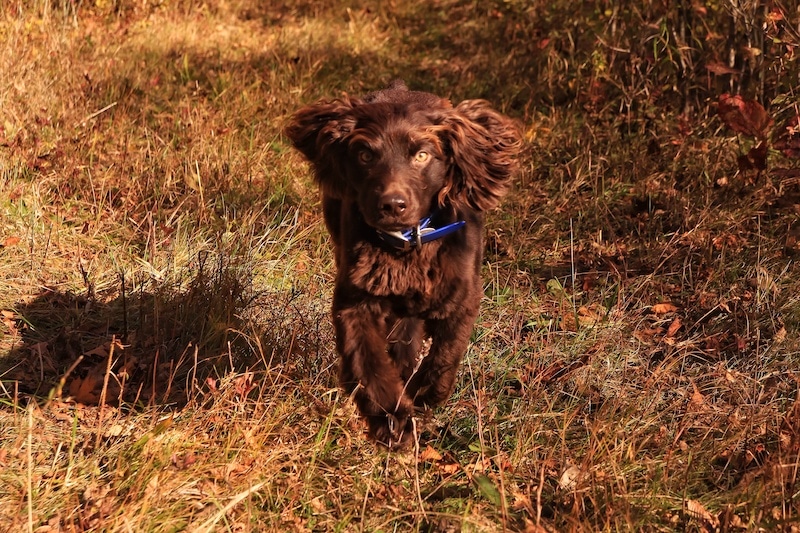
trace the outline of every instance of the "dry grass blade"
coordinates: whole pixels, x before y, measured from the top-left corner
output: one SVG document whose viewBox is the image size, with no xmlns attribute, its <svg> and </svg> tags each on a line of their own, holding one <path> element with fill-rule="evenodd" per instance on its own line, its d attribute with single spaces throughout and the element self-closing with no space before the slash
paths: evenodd
<svg viewBox="0 0 800 533">
<path fill-rule="evenodd" d="M 255 493 L 264 486 L 267 482 L 261 482 L 240 493 L 235 496 L 221 509 L 214 515 L 196 527 L 189 526 L 189 531 L 196 533 L 204 533 L 212 531 L 216 531 L 216 526 L 224 517 L 230 511 L 243 500 Z"/>
</svg>

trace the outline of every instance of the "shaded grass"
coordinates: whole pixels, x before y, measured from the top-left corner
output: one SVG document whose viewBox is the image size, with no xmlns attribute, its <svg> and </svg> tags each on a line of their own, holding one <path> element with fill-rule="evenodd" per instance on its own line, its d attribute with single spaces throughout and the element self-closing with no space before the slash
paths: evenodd
<svg viewBox="0 0 800 533">
<path fill-rule="evenodd" d="M 434 2 L 418 5 L 329 2 L 16 2 L 0 7 L 0 71 L 14 74 L 0 79 L 0 351 L 0 505 L 0 529 L 52 531 L 469 530 L 790 530 L 797 516 L 798 391 L 797 162 L 773 150 L 766 172 L 739 169 L 737 159 L 753 142 L 728 133 L 713 112 L 719 92 L 734 90 L 767 103 L 777 131 L 796 111 L 795 17 L 769 22 L 760 60 L 736 49 L 735 74 L 713 74 L 705 67 L 728 56 L 722 37 L 733 26 L 738 40 L 755 36 L 759 11 L 733 16 L 724 6 L 706 6 L 707 14 L 659 4 L 626 7 L 529 2 Z M 327 315 L 333 268 L 309 172 L 279 135 L 283 122 L 302 102 L 375 89 L 395 77 L 454 99 L 483 97 L 524 123 L 527 144 L 515 192 L 489 220 L 484 307 L 454 397 L 429 420 L 419 420 L 420 450 L 391 456 L 366 441 L 352 405 L 336 388 L 332 334 Z M 102 392 L 110 405 L 96 407 Z"/>
</svg>

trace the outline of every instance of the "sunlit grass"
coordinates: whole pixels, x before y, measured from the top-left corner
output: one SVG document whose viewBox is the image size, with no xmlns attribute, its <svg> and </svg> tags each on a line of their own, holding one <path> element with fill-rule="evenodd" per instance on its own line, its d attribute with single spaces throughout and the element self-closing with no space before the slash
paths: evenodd
<svg viewBox="0 0 800 533">
<path fill-rule="evenodd" d="M 608 7 L 538 2 L 391 4 L 166 1 L 162 2 L 19 0 L 0 7 L 0 287 L 0 531 L 488 531 L 789 530 L 797 517 L 798 391 L 797 161 L 773 152 L 768 172 L 741 171 L 736 160 L 752 142 L 724 129 L 712 103 L 737 80 L 707 72 L 730 21 L 725 6 L 708 6 L 705 18 L 683 16 L 670 6 Z M 370 92 L 395 77 L 454 99 L 483 98 L 523 122 L 526 144 L 514 192 L 488 218 L 484 305 L 452 399 L 417 427 L 422 446 L 407 454 L 390 454 L 367 441 L 353 405 L 336 386 L 336 357 L 328 312 L 334 267 L 309 170 L 279 133 L 290 113 L 309 100 Z M 777 129 L 791 113 L 796 65 L 786 53 L 800 41 L 787 29 L 763 51 L 765 66 L 750 87 L 767 104 L 774 98 Z M 696 33 L 693 48 L 682 43 L 681 25 Z"/>
</svg>

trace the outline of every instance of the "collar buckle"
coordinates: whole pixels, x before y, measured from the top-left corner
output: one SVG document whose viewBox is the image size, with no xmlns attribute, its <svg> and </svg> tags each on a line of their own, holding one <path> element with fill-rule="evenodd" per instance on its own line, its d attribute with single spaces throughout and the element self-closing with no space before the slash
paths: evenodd
<svg viewBox="0 0 800 533">
<path fill-rule="evenodd" d="M 398 250 L 407 251 L 414 247 L 420 248 L 425 243 L 442 238 L 456 232 L 466 225 L 466 221 L 460 220 L 439 228 L 428 227 L 436 213 L 435 212 L 420 220 L 417 225 L 407 230 L 390 232 L 380 230 L 376 228 L 377 235 L 385 242 Z"/>
</svg>

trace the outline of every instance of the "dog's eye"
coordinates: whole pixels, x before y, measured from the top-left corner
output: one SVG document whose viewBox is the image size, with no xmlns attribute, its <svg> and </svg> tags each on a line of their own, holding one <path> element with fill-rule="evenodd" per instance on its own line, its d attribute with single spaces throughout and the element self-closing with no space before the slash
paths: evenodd
<svg viewBox="0 0 800 533">
<path fill-rule="evenodd" d="M 430 156 L 431 155 L 427 152 L 423 150 L 417 152 L 414 159 L 416 163 L 423 163 L 429 160 Z"/>
<path fill-rule="evenodd" d="M 358 152 L 357 156 L 360 163 L 364 164 L 368 164 L 374 160 L 374 155 L 371 151 L 366 149 L 363 149 Z"/>
</svg>

